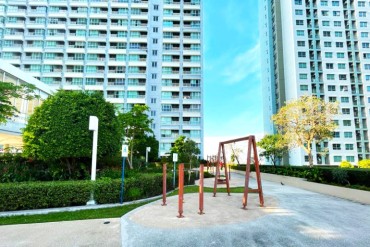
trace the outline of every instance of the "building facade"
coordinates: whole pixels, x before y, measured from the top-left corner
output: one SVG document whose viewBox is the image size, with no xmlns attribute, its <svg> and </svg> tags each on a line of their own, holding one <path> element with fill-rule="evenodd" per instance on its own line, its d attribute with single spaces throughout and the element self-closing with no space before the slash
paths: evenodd
<svg viewBox="0 0 370 247">
<path fill-rule="evenodd" d="M 345 160 L 356 163 L 362 159 L 370 158 L 369 142 L 370 108 L 370 2 L 358 0 L 260 0 L 260 16 L 262 64 L 262 78 L 264 85 L 265 132 L 273 134 L 274 130 L 271 120 L 271 115 L 276 113 L 286 101 L 297 99 L 303 95 L 314 95 L 328 102 L 340 102 L 340 113 L 335 120 L 338 125 L 331 141 L 316 144 L 314 148 L 314 163 L 336 165 Z M 302 149 L 296 148 L 289 153 L 289 164 L 308 164 L 308 158 Z"/>
<path fill-rule="evenodd" d="M 150 108 L 149 116 L 153 119 L 152 129 L 160 143 L 160 155 L 163 155 L 170 150 L 171 146 L 179 135 L 185 135 L 198 143 L 200 149 L 203 150 L 203 103 L 202 52 L 202 6 L 200 0 L 39 0 L 35 1 L 25 0 L 0 0 L 0 54 L 3 59 L 55 89 L 101 91 L 109 102 L 113 102 L 120 111 L 128 111 L 136 104 L 147 104 Z"/>
<path fill-rule="evenodd" d="M 4 124 L 0 124 L 0 153 L 6 151 L 9 147 L 9 151 L 13 151 L 20 150 L 23 145 L 21 134 L 21 129 L 25 127 L 29 117 L 34 111 L 35 107 L 39 106 L 42 102 L 42 101 L 55 92 L 49 86 L 41 82 L 17 68 L 11 65 L 6 63 L 4 60 L 0 59 L 0 81 L 12 83 L 16 85 L 20 85 L 28 83 L 33 85 L 37 88 L 35 89 L 34 94 L 39 96 L 39 98 L 33 100 L 29 100 L 18 98 L 12 98 L 11 103 L 17 108 L 18 112 L 15 116 L 10 119 Z"/>
</svg>

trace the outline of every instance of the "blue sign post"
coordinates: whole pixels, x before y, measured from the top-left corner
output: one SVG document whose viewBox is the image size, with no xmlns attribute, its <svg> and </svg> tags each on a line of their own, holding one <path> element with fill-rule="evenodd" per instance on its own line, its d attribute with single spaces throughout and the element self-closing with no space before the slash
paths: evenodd
<svg viewBox="0 0 370 247">
<path fill-rule="evenodd" d="M 128 155 L 128 145 L 122 145 L 122 155 L 123 159 L 122 164 L 122 172 L 121 183 L 120 200 L 120 204 L 124 203 L 123 202 L 124 186 L 124 176 L 125 162 L 126 158 Z"/>
</svg>

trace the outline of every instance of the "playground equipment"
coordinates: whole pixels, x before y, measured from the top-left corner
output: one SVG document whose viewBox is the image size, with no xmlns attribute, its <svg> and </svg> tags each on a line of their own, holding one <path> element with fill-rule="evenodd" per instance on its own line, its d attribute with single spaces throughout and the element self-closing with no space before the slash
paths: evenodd
<svg viewBox="0 0 370 247">
<path fill-rule="evenodd" d="M 162 195 L 162 202 L 163 200 L 162 206 L 166 206 L 167 205 L 166 202 L 166 191 L 167 187 L 166 189 L 167 186 L 166 181 L 167 177 L 166 175 L 167 169 L 167 165 L 165 164 L 163 164 L 163 180 Z"/>
<path fill-rule="evenodd" d="M 261 180 L 259 165 L 255 136 L 251 135 L 251 136 L 244 137 L 226 141 L 220 142 L 219 145 L 216 166 L 216 174 L 215 178 L 213 196 L 216 196 L 217 184 L 224 181 L 220 181 L 220 174 L 221 154 L 223 158 L 223 163 L 226 164 L 225 145 L 226 144 L 234 143 L 244 141 L 248 141 L 247 156 L 247 160 L 245 178 L 245 185 L 243 197 L 243 209 L 245 209 L 247 205 L 248 199 L 248 191 L 255 192 L 259 193 L 260 206 L 262 207 L 264 204 L 263 194 Z M 251 150 L 253 147 L 254 162 L 257 181 L 258 189 L 249 190 L 250 167 L 251 161 Z M 225 178 L 225 182 L 227 189 L 228 195 L 230 195 L 229 176 L 227 169 L 228 169 L 226 165 L 224 166 Z"/>
<path fill-rule="evenodd" d="M 179 172 L 178 185 L 179 190 L 178 193 L 178 209 L 179 215 L 176 217 L 180 218 L 183 218 L 183 203 L 184 185 L 184 165 L 185 164 L 181 163 L 178 168 Z"/>
</svg>

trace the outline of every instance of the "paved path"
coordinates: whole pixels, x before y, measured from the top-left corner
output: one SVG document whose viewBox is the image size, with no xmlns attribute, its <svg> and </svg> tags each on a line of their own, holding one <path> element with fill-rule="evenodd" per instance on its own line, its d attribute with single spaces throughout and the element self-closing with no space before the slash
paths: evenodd
<svg viewBox="0 0 370 247">
<path fill-rule="evenodd" d="M 168 204 L 165 208 L 160 206 L 160 201 L 155 202 L 139 208 L 119 219 L 108 219 L 34 224 L 22 225 L 0 226 L 0 246 L 121 246 L 120 225 L 121 220 L 122 246 L 148 247 L 191 246 L 315 246 L 352 246 L 356 247 L 369 246 L 370 240 L 370 206 L 319 194 L 276 183 L 263 181 L 266 207 L 262 208 L 258 207 L 258 196 L 250 194 L 248 205 L 248 210 L 241 210 L 241 194 L 233 194 L 229 197 L 225 194 L 218 193 L 216 198 L 209 195 L 205 197 L 205 215 L 198 215 L 198 203 L 196 194 L 192 195 L 185 195 L 184 219 L 177 219 L 177 197 L 168 198 Z M 244 185 L 244 176 L 232 173 L 233 185 Z M 206 181 L 207 186 L 213 186 L 213 179 Z M 251 187 L 256 187 L 255 180 L 251 179 Z M 108 220 L 111 224 L 103 224 Z"/>
<path fill-rule="evenodd" d="M 228 246 L 232 247 L 245 246 L 319 246 L 346 246 L 361 247 L 369 246 L 370 240 L 370 207 L 356 203 L 295 188 L 271 182 L 263 181 L 263 185 L 265 196 L 265 208 L 255 207 L 258 203 L 257 196 L 252 197 L 247 210 L 241 210 L 241 194 L 234 194 L 230 197 L 220 194 L 216 197 L 224 200 L 216 202 L 212 196 L 205 197 L 205 215 L 197 215 L 197 197 L 190 197 L 186 195 L 185 199 L 188 210 L 184 205 L 184 219 L 177 219 L 176 199 L 169 203 L 166 209 L 158 213 L 160 209 L 159 202 L 152 203 L 137 209 L 122 217 L 121 222 L 122 246 L 148 247 L 153 246 L 157 247 L 166 246 Z M 243 175 L 233 174 L 232 179 L 243 183 Z M 255 187 L 255 180 L 251 180 L 251 187 Z M 239 197 L 238 201 L 233 199 Z"/>
</svg>

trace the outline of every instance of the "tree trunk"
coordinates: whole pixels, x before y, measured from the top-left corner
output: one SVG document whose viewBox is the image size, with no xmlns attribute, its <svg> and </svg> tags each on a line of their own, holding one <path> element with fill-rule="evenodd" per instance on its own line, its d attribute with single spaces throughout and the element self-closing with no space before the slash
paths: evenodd
<svg viewBox="0 0 370 247">
<path fill-rule="evenodd" d="M 313 156 L 311 152 L 310 151 L 308 155 L 309 161 L 309 166 L 312 167 L 313 167 Z"/>
</svg>

